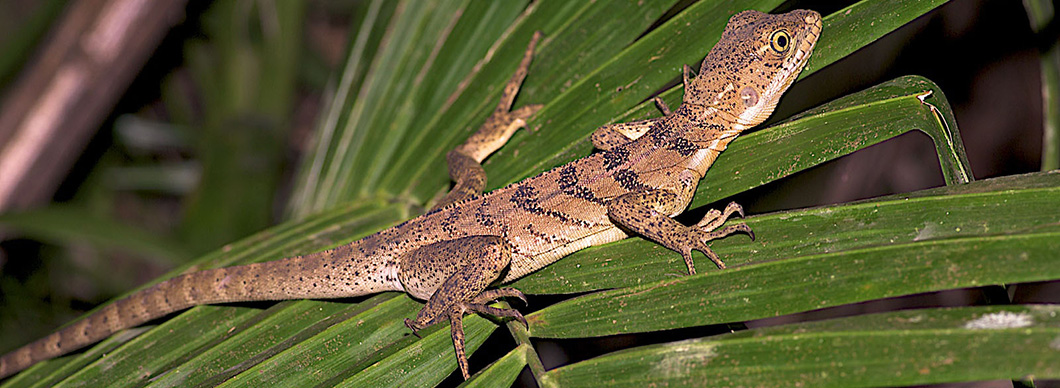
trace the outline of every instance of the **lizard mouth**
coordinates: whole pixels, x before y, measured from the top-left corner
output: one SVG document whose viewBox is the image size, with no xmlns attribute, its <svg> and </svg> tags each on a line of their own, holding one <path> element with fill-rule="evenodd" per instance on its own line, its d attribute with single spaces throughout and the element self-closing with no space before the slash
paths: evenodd
<svg viewBox="0 0 1060 388">
<path fill-rule="evenodd" d="M 809 57 L 820 35 L 822 28 L 822 18 L 817 12 L 808 10 L 793 11 L 793 13 L 804 13 L 805 26 L 796 34 L 795 42 L 799 44 L 784 62 L 781 72 L 783 74 L 775 79 L 774 83 L 781 83 L 778 85 L 770 85 L 770 91 L 776 90 L 781 93 L 787 89 L 794 81 L 808 62 L 807 57 Z"/>
<path fill-rule="evenodd" d="M 797 76 L 808 61 L 803 60 L 811 54 L 814 47 L 819 38 L 822 28 L 822 18 L 817 12 L 811 11 L 806 11 L 806 15 L 804 18 L 806 25 L 797 35 L 796 41 L 800 44 L 788 60 L 785 69 L 789 66 L 793 66 L 793 74 L 790 78 Z"/>
</svg>

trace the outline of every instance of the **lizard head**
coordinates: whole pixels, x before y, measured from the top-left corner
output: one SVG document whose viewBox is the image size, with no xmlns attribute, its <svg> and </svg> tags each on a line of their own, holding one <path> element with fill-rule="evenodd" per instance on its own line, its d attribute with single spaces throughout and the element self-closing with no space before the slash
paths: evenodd
<svg viewBox="0 0 1060 388">
<path fill-rule="evenodd" d="M 719 41 L 708 54 L 701 65 L 700 75 L 686 85 L 684 104 L 694 111 L 721 119 L 737 130 L 743 130 L 759 124 L 770 116 L 781 96 L 798 76 L 808 59 L 821 31 L 821 16 L 816 12 L 808 10 L 798 10 L 783 14 L 774 15 L 753 11 L 745 11 L 732 16 Z"/>
</svg>

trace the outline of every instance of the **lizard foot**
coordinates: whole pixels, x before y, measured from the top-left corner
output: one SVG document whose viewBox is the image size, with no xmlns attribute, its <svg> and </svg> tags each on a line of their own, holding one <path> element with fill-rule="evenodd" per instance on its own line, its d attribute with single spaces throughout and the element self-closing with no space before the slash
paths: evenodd
<svg viewBox="0 0 1060 388">
<path fill-rule="evenodd" d="M 468 362 L 465 350 L 465 335 L 463 329 L 462 319 L 465 314 L 472 310 L 467 302 L 458 302 L 453 305 L 445 312 L 445 316 L 450 322 L 451 335 L 454 345 L 458 366 L 465 381 L 470 378 Z M 423 329 L 430 324 L 422 325 L 411 319 L 405 318 L 404 324 L 419 338 L 423 338 L 418 335 L 418 330 Z"/>
<path fill-rule="evenodd" d="M 525 294 L 513 288 L 501 288 L 484 291 L 467 302 L 455 302 L 444 315 L 450 320 L 451 334 L 455 349 L 458 365 L 465 380 L 470 379 L 469 368 L 465 350 L 465 336 L 462 323 L 463 316 L 471 312 L 499 317 L 512 317 L 528 328 L 528 323 L 520 312 L 514 309 L 507 309 L 492 307 L 487 304 L 504 297 L 512 297 L 520 299 L 525 306 L 527 302 Z M 404 324 L 419 338 L 418 331 L 430 324 L 422 325 L 411 319 L 406 318 Z"/>
<path fill-rule="evenodd" d="M 467 308 L 472 311 L 482 314 L 491 315 L 497 317 L 511 317 L 518 321 L 528 328 L 528 324 L 524 317 L 518 310 L 497 308 L 488 306 L 487 304 L 503 297 L 513 297 L 521 300 L 524 306 L 528 304 L 524 293 L 513 288 L 500 288 L 484 291 L 474 298 L 467 304 Z"/>
<path fill-rule="evenodd" d="M 688 240 L 681 252 L 691 275 L 696 273 L 691 253 L 692 250 L 697 250 L 702 252 L 721 269 L 727 268 L 724 263 L 710 248 L 707 242 L 738 232 L 742 232 L 748 234 L 753 242 L 755 237 L 753 231 L 745 224 L 740 224 L 728 226 L 720 230 L 716 230 L 734 214 L 738 214 L 742 218 L 744 214 L 742 207 L 734 202 L 728 204 L 724 210 L 711 209 L 700 222 L 689 228 Z"/>
</svg>

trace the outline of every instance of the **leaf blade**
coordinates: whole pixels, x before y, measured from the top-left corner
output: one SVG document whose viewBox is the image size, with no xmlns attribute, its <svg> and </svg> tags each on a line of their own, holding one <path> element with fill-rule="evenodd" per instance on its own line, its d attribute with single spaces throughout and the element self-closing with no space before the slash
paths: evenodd
<svg viewBox="0 0 1060 388">
<path fill-rule="evenodd" d="M 914 310 L 876 314 L 739 332 L 734 334 L 630 349 L 550 370 L 547 379 L 548 386 L 601 386 L 698 385 L 705 381 L 728 386 L 823 386 L 900 386 L 997 379 L 1019 379 L 1029 376 L 1048 379 L 1060 377 L 1060 354 L 1051 348 L 1060 332 L 1056 305 Z M 991 329 L 974 329 L 974 323 L 992 320 L 1000 322 Z"/>
<path fill-rule="evenodd" d="M 964 287 L 1046 280 L 1060 277 L 1060 262 L 1053 252 L 1060 247 L 1060 202 L 1055 201 L 1060 192 L 1060 174 L 1050 174 L 1050 188 L 1002 191 L 986 194 L 943 195 L 910 202 L 899 197 L 886 202 L 871 202 L 780 213 L 763 217 L 762 229 L 778 231 L 776 235 L 754 243 L 732 242 L 743 251 L 757 245 L 762 251 L 755 264 L 693 276 L 679 276 L 680 266 L 676 262 L 657 280 L 634 286 L 636 280 L 626 281 L 622 288 L 586 295 L 549 306 L 528 316 L 533 337 L 584 337 L 657 330 L 749 320 L 874 299 Z M 859 226 L 867 220 L 881 224 L 880 228 Z M 615 273 L 631 273 L 631 268 L 619 268 Z M 805 236 L 829 236 L 824 241 Z M 930 213 L 921 219 L 917 211 Z M 925 203 L 939 210 L 930 212 Z M 1025 203 L 1036 204 L 1020 210 Z M 1024 226 L 1010 231 L 1012 225 Z"/>
</svg>

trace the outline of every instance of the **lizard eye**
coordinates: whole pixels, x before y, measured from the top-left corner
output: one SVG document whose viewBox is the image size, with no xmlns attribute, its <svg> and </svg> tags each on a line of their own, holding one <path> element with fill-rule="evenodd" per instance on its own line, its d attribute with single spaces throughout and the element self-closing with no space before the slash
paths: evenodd
<svg viewBox="0 0 1060 388">
<path fill-rule="evenodd" d="M 790 36 L 788 32 L 784 30 L 777 30 L 771 35 L 770 40 L 770 45 L 773 50 L 779 53 L 782 53 L 788 50 L 790 45 Z"/>
</svg>

